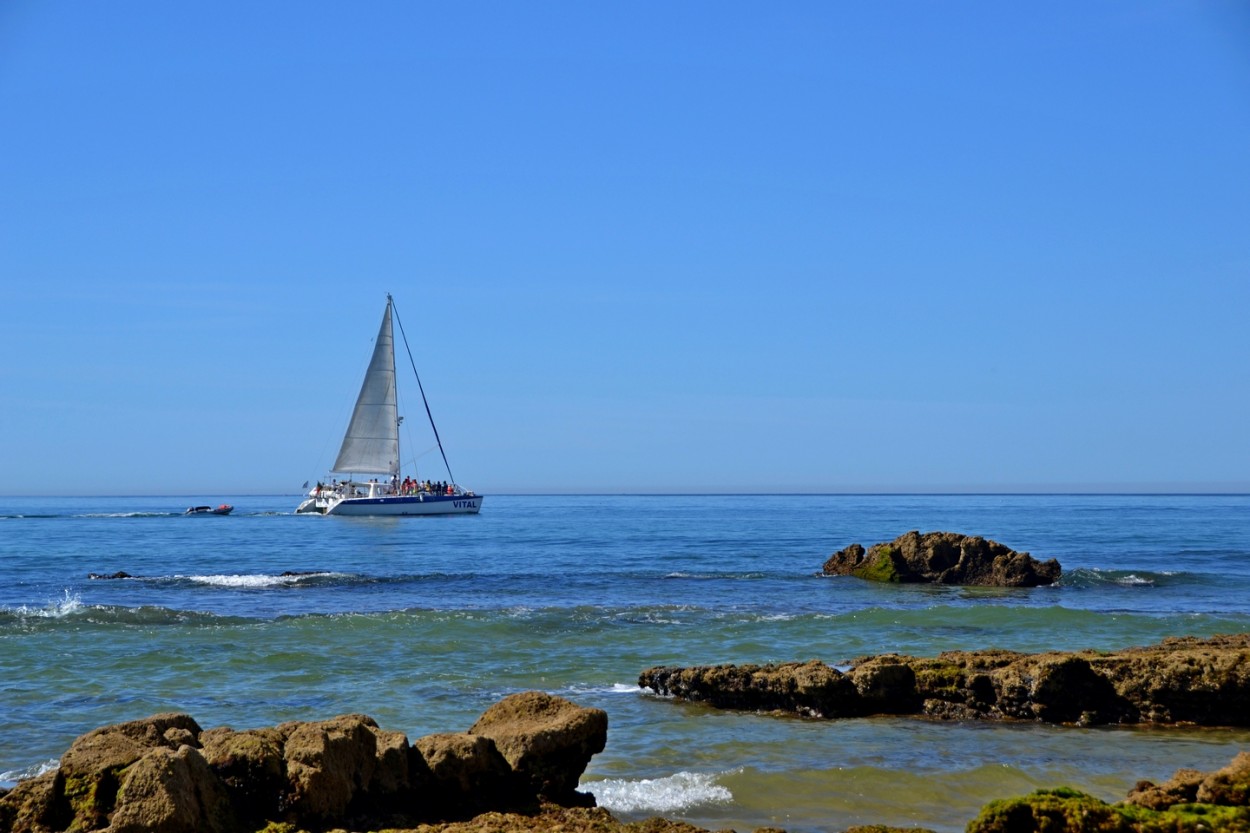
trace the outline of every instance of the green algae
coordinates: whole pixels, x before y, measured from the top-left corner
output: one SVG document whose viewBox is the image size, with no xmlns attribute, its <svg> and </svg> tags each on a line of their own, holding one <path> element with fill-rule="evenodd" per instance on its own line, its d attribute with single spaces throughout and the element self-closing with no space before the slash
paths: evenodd
<svg viewBox="0 0 1250 833">
<path fill-rule="evenodd" d="M 114 805 L 120 788 L 121 778 L 127 767 L 105 768 L 98 772 L 64 776 L 62 795 L 69 806 L 73 819 L 68 829 L 70 833 L 80 830 L 94 829 L 106 821 L 108 812 Z"/>
<path fill-rule="evenodd" d="M 1250 833 L 1250 807 L 1206 804 L 1178 804 L 1163 810 L 1155 810 L 1130 804 L 1109 804 L 1070 787 L 1037 791 L 1024 797 L 990 802 L 968 826 L 966 833 L 1130 833 Z"/>
<path fill-rule="evenodd" d="M 924 698 L 936 698 L 946 700 L 962 699 L 957 695 L 965 688 L 966 678 L 966 670 L 956 663 L 936 661 L 917 662 L 913 665 L 917 692 Z"/>
<path fill-rule="evenodd" d="M 902 577 L 894 561 L 895 551 L 892 546 L 883 546 L 878 549 L 874 549 L 870 558 L 852 570 L 852 575 L 862 579 L 887 583 L 901 583 Z"/>
</svg>

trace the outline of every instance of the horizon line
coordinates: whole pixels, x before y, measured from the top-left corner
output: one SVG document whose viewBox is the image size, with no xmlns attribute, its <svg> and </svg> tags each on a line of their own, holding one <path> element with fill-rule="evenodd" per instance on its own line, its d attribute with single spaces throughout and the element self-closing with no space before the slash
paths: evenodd
<svg viewBox="0 0 1250 833">
<path fill-rule="evenodd" d="M 1000 496 L 1123 496 L 1127 497 L 1208 496 L 1250 497 L 1250 489 L 1223 490 L 1215 489 L 1187 490 L 1163 489 L 1148 490 L 1092 489 L 984 490 L 961 490 L 947 489 L 925 490 L 848 490 L 828 491 L 814 490 L 786 491 L 708 491 L 704 490 L 674 491 L 505 491 L 476 493 L 480 496 L 529 497 L 822 497 L 949 496 L 953 497 Z M 0 500 L 8 498 L 70 499 L 97 498 L 187 498 L 202 497 L 206 492 L 188 493 L 41 494 L 0 494 Z M 217 493 L 237 497 L 300 497 L 305 492 L 231 492 L 223 490 Z"/>
</svg>

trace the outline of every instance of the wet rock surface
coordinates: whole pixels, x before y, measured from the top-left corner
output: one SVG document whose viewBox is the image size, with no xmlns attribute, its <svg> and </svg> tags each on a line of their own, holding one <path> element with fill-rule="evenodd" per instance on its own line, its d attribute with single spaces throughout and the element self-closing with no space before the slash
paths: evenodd
<svg viewBox="0 0 1250 833">
<path fill-rule="evenodd" d="M 1215 726 L 1250 726 L 1250 634 L 1208 638 L 1170 638 L 1157 645 L 1112 652 L 1081 651 L 1028 654 L 999 650 L 946 652 L 932 658 L 886 655 L 856 659 L 845 672 L 819 661 L 763 665 L 661 666 L 642 671 L 638 684 L 659 694 L 729 709 L 789 712 L 813 717 L 834 718 L 887 714 L 918 715 L 951 719 L 1003 719 L 1086 725 L 1182 723 Z"/>
<path fill-rule="evenodd" d="M 1003 544 L 980 537 L 950 532 L 928 532 L 910 531 L 890 542 L 874 544 L 866 550 L 857 542 L 835 553 L 823 564 L 824 575 L 848 575 L 874 581 L 894 583 L 929 583 L 955 585 L 1012 587 L 1033 587 L 1053 584 L 1061 576 L 1061 565 L 1054 559 L 1039 561 L 1026 553 L 1013 550 Z"/>
</svg>

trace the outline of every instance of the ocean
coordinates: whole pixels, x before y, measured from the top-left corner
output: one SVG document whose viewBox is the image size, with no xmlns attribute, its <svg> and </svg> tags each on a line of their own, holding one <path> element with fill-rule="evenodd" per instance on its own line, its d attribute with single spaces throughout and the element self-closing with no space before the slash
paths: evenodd
<svg viewBox="0 0 1250 833">
<path fill-rule="evenodd" d="M 992 495 L 488 496 L 478 516 L 372 519 L 294 516 L 298 496 L 212 496 L 192 497 L 0 498 L 0 784 L 47 770 L 78 735 L 99 726 L 169 710 L 186 711 L 205 728 L 226 725 L 240 729 L 361 712 L 410 737 L 467 729 L 488 706 L 509 693 L 539 688 L 609 713 L 608 741 L 581 784 L 624 821 L 662 814 L 714 829 L 777 826 L 799 833 L 877 822 L 958 831 L 990 800 L 1063 784 L 1117 801 L 1140 779 L 1164 780 L 1177 768 L 1217 769 L 1250 744 L 1250 729 L 1084 728 L 892 718 L 828 721 L 712 710 L 653 696 L 636 685 L 638 673 L 651 665 L 820 660 L 835 664 L 886 651 L 928 656 L 949 649 L 1117 649 L 1182 636 L 1250 631 L 1250 496 Z M 869 545 L 912 530 L 974 533 L 1064 565 L 1059 586 L 1031 589 L 893 586 L 818 575 L 826 557 L 854 541 Z M 188 504 L 235 505 L 231 516 L 182 516 Z M 122 570 L 132 579 L 90 579 Z"/>
</svg>

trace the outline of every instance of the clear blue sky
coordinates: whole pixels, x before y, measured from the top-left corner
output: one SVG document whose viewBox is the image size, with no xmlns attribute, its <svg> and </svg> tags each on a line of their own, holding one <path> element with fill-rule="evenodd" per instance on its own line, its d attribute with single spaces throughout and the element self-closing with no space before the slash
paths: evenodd
<svg viewBox="0 0 1250 833">
<path fill-rule="evenodd" d="M 1250 489 L 1250 6 L 1243 2 L 693 2 L 571 3 L 76 2 L 3 0 L 0 16 L 0 493 L 224 495 L 293 492 L 332 464 L 388 292 L 393 292 L 458 481 L 481 492 Z M 424 438 L 404 438 L 428 477 L 442 476 Z M 408 426 L 423 417 L 414 385 L 401 375 Z"/>
</svg>

